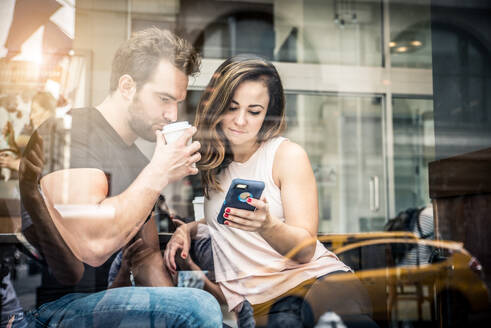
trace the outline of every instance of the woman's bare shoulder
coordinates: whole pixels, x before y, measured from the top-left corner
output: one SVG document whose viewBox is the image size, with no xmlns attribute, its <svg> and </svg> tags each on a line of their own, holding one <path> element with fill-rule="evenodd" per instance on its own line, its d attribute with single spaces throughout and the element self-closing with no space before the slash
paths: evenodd
<svg viewBox="0 0 491 328">
<path fill-rule="evenodd" d="M 298 144 L 286 139 L 279 145 L 275 158 L 283 162 L 288 160 L 303 159 L 308 159 L 307 153 L 306 152 L 303 148 L 303 147 Z"/>
<path fill-rule="evenodd" d="M 307 152 L 298 144 L 285 139 L 280 145 L 276 153 L 273 168 L 273 177 L 278 186 L 281 186 L 281 181 L 286 177 L 291 177 L 293 173 L 297 173 L 293 175 L 302 175 L 306 172 L 311 171 L 311 167 Z"/>
</svg>

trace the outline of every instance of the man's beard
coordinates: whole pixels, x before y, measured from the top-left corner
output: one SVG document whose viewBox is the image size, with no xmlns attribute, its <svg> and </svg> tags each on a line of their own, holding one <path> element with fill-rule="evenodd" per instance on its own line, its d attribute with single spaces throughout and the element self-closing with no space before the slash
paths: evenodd
<svg viewBox="0 0 491 328">
<path fill-rule="evenodd" d="M 129 114 L 129 126 L 137 136 L 151 142 L 155 142 L 156 138 L 155 133 L 152 128 L 151 122 L 145 117 L 144 110 L 141 108 L 143 107 L 137 95 L 135 97 L 128 110 Z"/>
</svg>

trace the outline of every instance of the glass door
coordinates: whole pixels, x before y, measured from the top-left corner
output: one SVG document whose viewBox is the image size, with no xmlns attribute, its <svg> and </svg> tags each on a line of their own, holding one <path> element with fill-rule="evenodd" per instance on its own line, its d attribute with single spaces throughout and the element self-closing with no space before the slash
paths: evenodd
<svg viewBox="0 0 491 328">
<path fill-rule="evenodd" d="M 382 98 L 378 96 L 353 96 L 318 94 L 288 94 L 287 103 L 288 128 L 286 136 L 303 146 L 309 155 L 316 178 L 319 195 L 319 233 L 331 232 L 340 233 L 381 230 L 386 220 L 386 175 L 383 142 L 384 135 Z"/>
</svg>

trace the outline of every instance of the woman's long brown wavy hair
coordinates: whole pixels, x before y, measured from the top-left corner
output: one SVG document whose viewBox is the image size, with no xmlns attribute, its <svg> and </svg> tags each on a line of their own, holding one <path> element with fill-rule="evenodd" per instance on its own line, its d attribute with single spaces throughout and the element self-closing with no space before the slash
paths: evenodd
<svg viewBox="0 0 491 328">
<path fill-rule="evenodd" d="M 238 55 L 230 58 L 220 65 L 213 75 L 200 100 L 195 121 L 197 132 L 195 137 L 201 144 L 201 159 L 197 165 L 201 173 L 201 179 L 205 194 L 208 198 L 209 190 L 222 190 L 216 176 L 232 162 L 233 156 L 228 142 L 222 130 L 220 123 L 223 116 L 229 108 L 233 96 L 237 87 L 244 81 L 263 81 L 268 90 L 269 101 L 265 119 L 257 137 L 257 142 L 261 143 L 282 133 L 286 126 L 285 113 L 285 100 L 283 88 L 278 72 L 272 64 L 262 58 L 251 55 Z"/>
</svg>

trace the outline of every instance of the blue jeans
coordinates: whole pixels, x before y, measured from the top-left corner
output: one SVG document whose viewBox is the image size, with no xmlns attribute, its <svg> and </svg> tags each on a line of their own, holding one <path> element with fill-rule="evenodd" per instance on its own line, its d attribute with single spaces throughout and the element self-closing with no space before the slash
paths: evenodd
<svg viewBox="0 0 491 328">
<path fill-rule="evenodd" d="M 24 313 L 23 311 L 18 311 L 20 312 L 5 314 L 7 315 L 2 315 L 2 319 L 0 322 L 0 327 L 7 327 L 10 323 L 12 328 L 28 328 Z"/>
<path fill-rule="evenodd" d="M 125 287 L 105 290 L 101 292 L 88 294 L 84 293 L 69 294 L 57 300 L 43 305 L 27 314 L 28 327 L 163 327 L 222 327 L 222 316 L 219 305 L 212 295 L 202 290 L 191 288 L 159 287 Z"/>
</svg>

